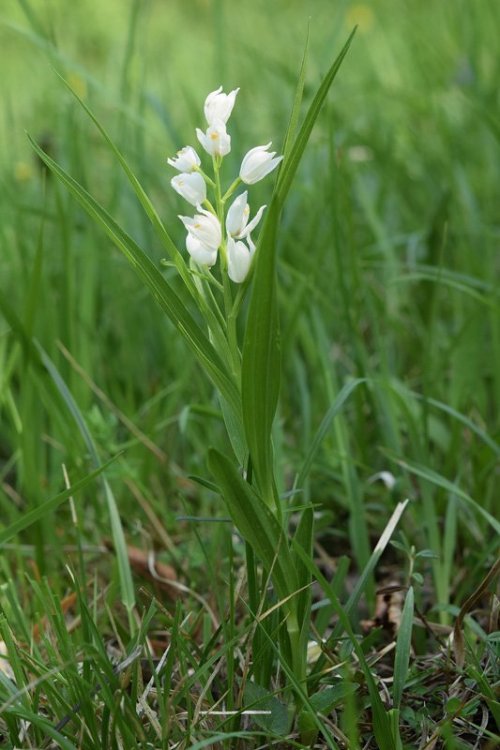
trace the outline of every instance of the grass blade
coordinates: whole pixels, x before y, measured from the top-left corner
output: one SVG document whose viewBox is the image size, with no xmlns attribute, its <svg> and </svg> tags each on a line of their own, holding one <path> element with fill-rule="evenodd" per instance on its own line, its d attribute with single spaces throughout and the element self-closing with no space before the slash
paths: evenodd
<svg viewBox="0 0 500 750">
<path fill-rule="evenodd" d="M 0 545 L 4 544 L 19 533 L 32 525 L 49 513 L 53 511 L 66 500 L 83 489 L 106 470 L 120 455 L 114 457 L 94 470 L 82 479 L 76 482 L 69 488 L 42 503 L 31 511 L 24 514 L 17 520 L 6 528 L 0 531 Z"/>
<path fill-rule="evenodd" d="M 360 384 L 367 382 L 367 378 L 358 378 L 346 384 L 340 391 L 334 402 L 330 407 L 324 417 L 312 441 L 309 449 L 303 462 L 302 467 L 296 479 L 295 487 L 302 488 L 306 480 L 315 456 L 320 446 L 330 427 L 333 420 L 340 411 L 351 394 Z"/>
<path fill-rule="evenodd" d="M 309 570 L 312 576 L 319 584 L 330 601 L 332 608 L 338 616 L 340 629 L 347 633 L 350 643 L 359 661 L 360 667 L 364 674 L 372 706 L 373 716 L 373 727 L 376 740 L 380 750 L 396 750 L 388 715 L 380 697 L 376 684 L 360 644 L 351 626 L 346 609 L 341 603 L 333 589 L 314 562 L 301 547 L 292 541 L 293 550 L 302 560 L 304 564 Z"/>
<path fill-rule="evenodd" d="M 433 470 L 410 461 L 397 458 L 389 453 L 387 453 L 388 457 L 404 469 L 413 474 L 420 477 L 441 488 L 449 492 L 462 500 L 485 519 L 497 534 L 500 534 L 500 522 L 495 518 L 476 501 L 454 483 Z"/>
<path fill-rule="evenodd" d="M 413 587 L 410 586 L 407 593 L 403 609 L 396 645 L 394 669 L 393 698 L 393 703 L 395 708 L 400 709 L 402 696 L 407 677 L 410 655 L 414 608 L 414 594 Z"/>
<path fill-rule="evenodd" d="M 94 441 L 83 416 L 60 373 L 41 345 L 29 337 L 24 327 L 2 295 L 0 295 L 0 310 L 11 327 L 14 334 L 23 346 L 28 357 L 35 366 L 46 371 L 50 377 L 52 385 L 51 394 L 58 408 L 62 406 L 72 417 L 83 439 L 96 470 L 100 467 L 101 462 Z M 111 488 L 105 477 L 101 477 L 110 519 L 112 535 L 117 558 L 122 600 L 129 614 L 135 605 L 135 593 L 126 546 L 125 539 L 115 498 Z M 42 505 L 31 512 L 35 513 L 45 506 Z M 44 513 L 36 516 L 35 520 L 44 517 Z"/>
<path fill-rule="evenodd" d="M 199 304 L 201 300 L 185 262 L 166 230 L 156 210 L 123 155 L 87 104 L 81 99 L 64 77 L 58 74 L 64 84 L 95 125 L 103 137 L 106 143 L 117 159 L 131 185 L 140 203 L 162 242 L 178 272 L 188 289 Z"/>
</svg>

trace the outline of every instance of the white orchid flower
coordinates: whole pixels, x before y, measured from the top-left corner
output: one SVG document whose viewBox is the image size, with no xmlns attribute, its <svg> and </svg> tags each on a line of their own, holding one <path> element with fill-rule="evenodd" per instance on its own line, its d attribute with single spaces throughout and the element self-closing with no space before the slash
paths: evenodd
<svg viewBox="0 0 500 750">
<path fill-rule="evenodd" d="M 167 159 L 167 163 L 179 171 L 179 172 L 188 173 L 195 171 L 201 163 L 199 156 L 191 146 L 186 146 L 177 152 L 176 157 Z"/>
<path fill-rule="evenodd" d="M 260 207 L 253 219 L 248 223 L 250 212 L 250 208 L 247 202 L 248 191 L 243 191 L 233 202 L 229 208 L 226 219 L 226 230 L 228 234 L 237 239 L 245 239 L 249 234 L 258 224 L 266 207 L 265 205 Z"/>
<path fill-rule="evenodd" d="M 202 175 L 197 172 L 191 173 L 182 173 L 171 178 L 171 185 L 175 191 L 192 205 L 196 206 L 203 203 L 206 199 L 206 184 Z"/>
<path fill-rule="evenodd" d="M 218 218 L 208 211 L 198 206 L 199 213 L 192 216 L 178 216 L 188 231 L 188 238 L 186 242 L 188 253 L 194 257 L 196 253 L 201 257 L 205 252 L 209 258 L 214 258 L 213 262 L 205 260 L 197 262 L 212 266 L 217 256 L 217 252 L 222 241 L 222 231 Z"/>
<path fill-rule="evenodd" d="M 199 264 L 211 267 L 216 263 L 217 257 L 217 249 L 212 249 L 188 233 L 186 239 L 186 248 L 190 256 Z"/>
<path fill-rule="evenodd" d="M 217 90 L 210 93 L 205 100 L 204 109 L 206 120 L 209 126 L 213 125 L 216 121 L 226 123 L 230 116 L 234 105 L 236 96 L 239 91 L 239 87 L 228 94 L 222 93 L 222 85 Z"/>
<path fill-rule="evenodd" d="M 275 157 L 275 152 L 270 152 L 267 150 L 271 147 L 271 142 L 266 145 L 255 147 L 248 152 L 243 159 L 240 169 L 240 177 L 243 182 L 247 184 L 253 184 L 259 181 L 276 168 L 283 158 L 283 156 Z"/>
<path fill-rule="evenodd" d="M 234 283 L 242 283 L 245 279 L 249 270 L 253 254 L 243 241 L 236 241 L 228 234 L 227 242 L 228 276 Z"/>
<path fill-rule="evenodd" d="M 205 133 L 198 128 L 196 130 L 197 137 L 200 143 L 207 153 L 213 156 L 219 156 L 223 157 L 229 153 L 231 149 L 231 138 L 227 132 L 224 121 L 218 120 L 211 124 Z"/>
</svg>

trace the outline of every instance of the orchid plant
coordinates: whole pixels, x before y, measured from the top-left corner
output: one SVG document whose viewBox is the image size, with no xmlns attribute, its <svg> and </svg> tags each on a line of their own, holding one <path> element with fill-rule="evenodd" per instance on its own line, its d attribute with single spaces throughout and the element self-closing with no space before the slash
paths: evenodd
<svg viewBox="0 0 500 750">
<path fill-rule="evenodd" d="M 256 252 L 252 234 L 259 224 L 267 207 L 262 204 L 252 217 L 246 189 L 239 193 L 240 185 L 251 186 L 273 172 L 285 158 L 270 150 L 272 142 L 251 148 L 242 159 L 238 175 L 223 192 L 221 178 L 223 159 L 231 151 L 231 139 L 226 126 L 233 110 L 239 89 L 224 93 L 221 86 L 206 97 L 204 108 L 207 130 L 196 129 L 197 139 L 211 160 L 211 174 L 203 169 L 200 156 L 192 146 L 184 146 L 167 163 L 179 172 L 171 180 L 171 187 L 197 210 L 194 216 L 178 216 L 187 231 L 185 242 L 192 274 L 205 309 L 210 338 L 221 359 L 228 361 L 229 377 L 236 379 L 237 403 L 231 406 L 223 392 L 220 397 L 224 419 L 237 463 L 215 449 L 209 450 L 209 465 L 237 529 L 247 543 L 247 566 L 250 610 L 255 614 L 270 603 L 266 580 L 271 579 L 282 613 L 281 625 L 272 619 L 261 624 L 255 636 L 254 649 L 262 654 L 260 659 L 272 661 L 272 654 L 260 629 L 270 634 L 275 627 L 279 630 L 282 656 L 300 692 L 290 703 L 292 714 L 301 706 L 301 726 L 306 729 L 311 723 L 303 706 L 306 676 L 311 574 L 301 560 L 293 555 L 289 545 L 286 519 L 276 487 L 271 431 L 279 388 L 278 323 L 276 311 L 276 229 L 280 205 L 278 187 L 258 244 L 263 255 L 253 284 L 259 295 L 252 294 L 243 346 L 239 345 L 236 320 Z M 304 508 L 295 540 L 310 555 L 312 540 L 312 506 Z M 218 322 L 224 318 L 215 295 L 209 293 L 212 285 L 222 292 L 225 320 L 221 337 Z M 266 684 L 267 665 L 255 663 L 254 676 L 259 683 Z M 220 283 L 211 271 L 217 263 L 220 269 Z M 231 283 L 241 285 L 234 300 Z M 265 565 L 261 575 L 259 562 Z"/>
<path fill-rule="evenodd" d="M 260 654 L 253 664 L 253 674 L 260 686 L 269 687 L 274 654 L 278 651 L 283 669 L 291 716 L 297 715 L 302 739 L 310 742 L 322 725 L 308 697 L 307 662 L 311 603 L 313 519 L 312 504 L 303 503 L 295 530 L 290 532 L 284 498 L 279 496 L 271 431 L 279 397 L 280 373 L 276 253 L 279 216 L 315 121 L 352 40 L 352 34 L 321 83 L 299 128 L 305 66 L 301 72 L 281 156 L 270 150 L 271 143 L 251 148 L 243 157 L 238 174 L 224 191 L 222 185 L 223 161 L 233 146 L 227 126 L 240 89 L 224 93 L 221 86 L 206 97 L 204 107 L 206 130 L 196 129 L 197 140 L 212 162 L 206 170 L 196 150 L 188 144 L 167 162 L 177 173 L 171 180 L 171 186 L 196 212 L 178 216 L 186 230 L 185 247 L 190 262 L 176 247 L 153 205 L 122 154 L 87 105 L 79 100 L 115 155 L 169 256 L 169 264 L 175 267 L 187 294 L 181 299 L 174 286 L 150 258 L 94 197 L 34 142 L 35 151 L 123 253 L 198 360 L 217 391 L 232 453 L 228 455 L 213 447 L 208 450 L 208 465 L 217 485 L 207 483 L 223 497 L 235 527 L 245 542 L 248 585 L 248 607 L 255 620 L 254 652 Z M 281 166 L 268 207 L 262 206 L 251 216 L 248 189 Z M 122 599 L 130 611 L 135 606 L 134 591 L 124 558 Z M 246 292 L 251 294 L 243 326 L 236 326 Z M 186 303 L 189 295 L 203 315 L 206 331 Z M 343 612 L 329 588 L 331 600 L 342 620 Z M 363 664 L 364 656 L 354 639 L 353 646 Z M 251 237 L 262 220 L 257 242 Z M 374 686 L 372 700 L 381 703 Z M 273 584 L 272 602 L 269 598 L 269 582 Z M 302 479 L 308 472 L 305 468 L 297 476 Z M 304 466 L 310 466 L 310 457 L 306 457 Z"/>
</svg>

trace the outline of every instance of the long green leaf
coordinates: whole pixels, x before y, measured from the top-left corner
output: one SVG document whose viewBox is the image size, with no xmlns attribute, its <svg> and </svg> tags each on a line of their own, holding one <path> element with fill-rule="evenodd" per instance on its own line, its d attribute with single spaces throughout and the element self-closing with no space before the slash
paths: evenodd
<svg viewBox="0 0 500 750">
<path fill-rule="evenodd" d="M 285 158 L 275 190 L 275 194 L 260 237 L 254 272 L 253 286 L 243 350 L 242 382 L 243 420 L 253 466 L 264 498 L 268 505 L 273 506 L 273 487 L 271 430 L 278 399 L 280 374 L 279 339 L 279 329 L 276 292 L 276 237 L 279 214 L 323 103 L 351 43 L 355 31 L 353 31 L 319 87 L 292 147 L 289 143 L 296 126 L 305 73 L 305 55 L 303 61 L 289 127 L 285 143 Z"/>
<path fill-rule="evenodd" d="M 267 570 L 271 572 L 278 597 L 283 600 L 298 591 L 299 586 L 287 540 L 277 519 L 266 504 L 253 488 L 242 477 L 228 458 L 215 449 L 210 449 L 208 457 L 208 465 L 218 484 L 234 524 L 243 537 L 251 546 L 261 560 Z"/>
<path fill-rule="evenodd" d="M 500 522 L 495 518 L 484 508 L 457 485 L 436 472 L 428 468 L 416 463 L 401 459 L 387 452 L 387 456 L 401 467 L 413 474 L 420 477 L 449 492 L 462 500 L 485 519 L 498 535 L 500 533 Z"/>
<path fill-rule="evenodd" d="M 445 403 L 430 397 L 425 396 L 409 389 L 401 387 L 399 383 L 395 390 L 404 397 L 410 396 L 419 401 L 423 402 L 436 408 L 447 414 L 463 424 L 476 435 L 498 456 L 500 456 L 500 444 L 494 440 L 478 425 L 470 418 Z"/>
<path fill-rule="evenodd" d="M 276 189 L 280 205 L 282 205 L 291 186 L 294 176 L 316 120 L 329 90 L 348 51 L 356 30 L 354 28 L 340 53 L 328 71 L 317 92 L 313 99 L 293 146 L 283 164 L 281 168 L 280 175 Z"/>
<path fill-rule="evenodd" d="M 304 86 L 305 82 L 306 66 L 309 45 L 310 27 L 308 24 L 306 42 L 303 55 L 298 79 L 295 92 L 294 101 L 284 141 L 283 150 L 284 160 L 286 161 L 291 151 L 299 118 L 303 95 Z"/>
<path fill-rule="evenodd" d="M 367 382 L 367 378 L 358 378 L 346 384 L 339 392 L 335 400 L 326 413 L 311 443 L 310 447 L 303 462 L 302 467 L 295 483 L 295 487 L 302 488 L 305 482 L 316 454 L 334 419 L 341 410 L 352 392 L 361 384 Z"/>
<path fill-rule="evenodd" d="M 234 381 L 228 376 L 226 367 L 215 349 L 180 299 L 150 259 L 131 237 L 121 228 L 100 204 L 73 178 L 38 146 L 34 140 L 30 138 L 33 148 L 42 160 L 69 190 L 79 203 L 96 222 L 102 226 L 110 238 L 129 260 L 137 274 L 146 285 L 159 306 L 165 311 L 176 328 L 181 333 L 204 367 L 215 386 L 219 389 L 236 413 L 240 412 L 238 389 Z"/>
<path fill-rule="evenodd" d="M 260 238 L 255 265 L 252 293 L 250 302 L 242 356 L 242 398 L 243 420 L 253 468 L 263 497 L 268 506 L 273 507 L 273 455 L 271 439 L 272 425 L 277 405 L 280 383 L 279 329 L 276 283 L 276 239 L 278 216 L 277 201 L 273 200 Z"/>
</svg>

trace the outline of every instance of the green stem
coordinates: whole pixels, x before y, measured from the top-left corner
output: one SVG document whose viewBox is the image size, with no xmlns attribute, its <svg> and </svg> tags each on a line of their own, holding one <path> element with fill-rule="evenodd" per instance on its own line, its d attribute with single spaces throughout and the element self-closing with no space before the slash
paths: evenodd
<svg viewBox="0 0 500 750">
<path fill-rule="evenodd" d="M 233 300 L 230 282 L 227 272 L 227 251 L 225 239 L 223 234 L 220 250 L 223 288 L 224 307 L 227 324 L 227 335 L 232 358 L 232 370 L 235 375 L 239 376 L 241 357 L 237 339 L 236 316 L 232 314 L 233 310 Z M 215 185 L 215 197 L 216 211 L 221 227 L 224 233 L 224 200 L 221 196 L 220 169 L 220 165 L 221 161 L 220 157 L 213 156 L 213 162 Z"/>
<path fill-rule="evenodd" d="M 292 658 L 292 665 L 293 673 L 303 689 L 307 691 L 306 674 L 306 664 L 305 653 L 301 643 L 300 633 L 300 629 L 295 610 L 291 611 L 286 621 L 286 625 L 289 639 Z"/>
<path fill-rule="evenodd" d="M 199 174 L 201 174 L 204 179 L 208 185 L 210 185 L 214 190 L 215 188 L 215 184 L 213 180 L 199 167 L 197 167 L 196 170 Z"/>
<path fill-rule="evenodd" d="M 233 194 L 241 182 L 241 178 L 239 177 L 234 180 L 234 181 L 230 186 L 222 198 L 222 203 L 225 203 L 229 197 Z"/>
</svg>

